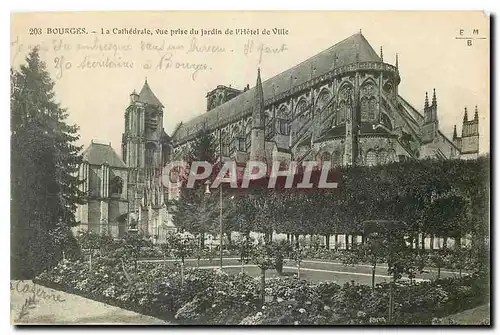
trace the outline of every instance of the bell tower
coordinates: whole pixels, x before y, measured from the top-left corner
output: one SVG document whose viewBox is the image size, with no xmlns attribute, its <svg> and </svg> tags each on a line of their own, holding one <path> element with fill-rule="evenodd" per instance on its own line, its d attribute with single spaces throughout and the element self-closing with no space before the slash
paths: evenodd
<svg viewBox="0 0 500 335">
<path fill-rule="evenodd" d="M 160 208 L 163 204 L 163 188 L 160 180 L 165 158 L 164 149 L 166 134 L 163 128 L 163 105 L 152 91 L 146 79 L 139 94 L 134 91 L 130 96 L 130 102 L 125 112 L 125 130 L 122 136 L 122 157 L 128 168 L 128 189 L 129 213 L 133 213 L 132 218 L 136 217 L 138 228 L 146 235 L 150 234 L 150 216 L 158 214 L 150 208 Z"/>
<path fill-rule="evenodd" d="M 152 91 L 146 79 L 140 93 L 132 92 L 130 96 L 130 103 L 125 113 L 125 131 L 122 136 L 122 153 L 123 159 L 129 168 L 134 168 L 148 174 L 155 169 L 161 168 L 162 162 L 162 157 L 163 109 L 164 107 Z"/>
</svg>

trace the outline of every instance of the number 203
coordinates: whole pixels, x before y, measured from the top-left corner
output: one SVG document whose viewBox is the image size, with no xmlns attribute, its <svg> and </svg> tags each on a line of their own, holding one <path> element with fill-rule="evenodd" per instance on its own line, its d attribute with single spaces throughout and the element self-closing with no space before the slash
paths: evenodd
<svg viewBox="0 0 500 335">
<path fill-rule="evenodd" d="M 40 28 L 29 28 L 29 34 L 32 35 L 41 35 L 42 33 L 42 29 Z"/>
</svg>

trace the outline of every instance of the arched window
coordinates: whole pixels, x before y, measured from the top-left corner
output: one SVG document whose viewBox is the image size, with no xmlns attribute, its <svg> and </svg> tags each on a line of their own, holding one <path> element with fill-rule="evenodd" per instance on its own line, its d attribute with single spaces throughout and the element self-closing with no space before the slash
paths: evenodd
<svg viewBox="0 0 500 335">
<path fill-rule="evenodd" d="M 249 118 L 246 124 L 245 133 L 245 151 L 248 151 L 251 145 L 251 140 L 252 122 L 252 118 Z"/>
<path fill-rule="evenodd" d="M 290 114 L 288 108 L 285 107 L 287 106 L 282 106 L 279 110 L 277 114 L 277 121 L 278 133 L 282 135 L 289 135 L 290 133 Z"/>
<path fill-rule="evenodd" d="M 378 154 L 378 164 L 382 165 L 387 163 L 387 152 L 385 150 L 381 150 Z"/>
<path fill-rule="evenodd" d="M 230 154 L 231 154 L 235 151 L 244 151 L 246 150 L 245 145 L 245 138 L 240 127 L 236 125 L 232 129 L 232 135 L 231 133 L 232 138 L 231 149 Z"/>
<path fill-rule="evenodd" d="M 344 123 L 348 117 L 350 120 L 351 116 L 347 113 L 351 113 L 352 110 L 351 107 L 353 99 L 352 98 L 352 87 L 348 84 L 344 84 L 341 88 L 339 92 L 339 107 L 338 124 Z"/>
<path fill-rule="evenodd" d="M 377 160 L 376 155 L 374 151 L 371 150 L 367 152 L 366 157 L 366 165 L 369 166 L 375 166 L 377 162 Z"/>
<path fill-rule="evenodd" d="M 331 94 L 325 89 L 321 91 L 317 99 L 316 106 L 318 113 L 322 113 L 328 110 L 331 110 L 331 105 L 325 108 L 330 101 L 331 99 Z"/>
<path fill-rule="evenodd" d="M 375 119 L 375 114 L 377 106 L 377 102 L 376 98 L 372 96 L 369 100 L 368 107 L 368 118 L 371 120 Z"/>
<path fill-rule="evenodd" d="M 361 120 L 363 121 L 367 121 L 371 119 L 370 117 L 369 110 L 369 104 L 368 99 L 367 97 L 363 97 L 362 99 L 361 97 Z"/>
<path fill-rule="evenodd" d="M 116 176 L 112 178 L 109 185 L 109 189 L 110 195 L 121 195 L 123 190 L 123 179 L 118 176 Z"/>
<path fill-rule="evenodd" d="M 305 99 L 301 99 L 298 103 L 295 109 L 295 116 L 300 115 L 306 115 L 307 111 L 307 103 Z"/>
</svg>

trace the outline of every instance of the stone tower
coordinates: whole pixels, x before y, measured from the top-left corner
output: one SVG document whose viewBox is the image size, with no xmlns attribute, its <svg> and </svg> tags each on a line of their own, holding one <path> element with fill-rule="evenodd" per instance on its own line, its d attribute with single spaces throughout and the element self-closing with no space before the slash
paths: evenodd
<svg viewBox="0 0 500 335">
<path fill-rule="evenodd" d="M 168 157 L 165 153 L 168 149 L 168 137 L 163 128 L 163 105 L 152 91 L 146 79 L 139 95 L 134 91 L 130 96 L 130 102 L 125 114 L 125 131 L 122 137 L 122 157 L 128 168 L 128 190 L 129 212 L 129 227 L 139 229 L 144 235 L 149 236 L 157 235 L 156 230 L 163 220 L 160 209 L 164 208 L 164 188 L 161 181 L 161 171 Z"/>
</svg>

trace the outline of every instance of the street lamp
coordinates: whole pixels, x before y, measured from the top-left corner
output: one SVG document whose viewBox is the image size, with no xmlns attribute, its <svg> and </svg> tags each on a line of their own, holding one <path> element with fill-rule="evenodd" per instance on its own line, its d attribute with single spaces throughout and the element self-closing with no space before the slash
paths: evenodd
<svg viewBox="0 0 500 335">
<path fill-rule="evenodd" d="M 205 193 L 206 195 L 211 194 L 210 187 L 210 182 L 208 179 L 205 183 Z"/>
<path fill-rule="evenodd" d="M 223 205 L 222 207 L 223 198 L 222 185 L 219 185 L 219 210 L 220 208 L 219 215 L 219 228 L 220 240 L 219 244 L 220 252 L 220 268 L 222 271 L 223 267 Z M 210 187 L 210 182 L 208 179 L 205 183 L 205 195 L 211 194 Z M 232 196 L 231 199 L 234 199 L 234 196 Z"/>
</svg>

